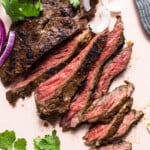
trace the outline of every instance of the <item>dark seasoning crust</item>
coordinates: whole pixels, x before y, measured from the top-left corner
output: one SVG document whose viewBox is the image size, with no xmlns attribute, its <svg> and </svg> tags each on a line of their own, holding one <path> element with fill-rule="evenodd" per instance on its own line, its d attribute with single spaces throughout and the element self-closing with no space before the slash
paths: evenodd
<svg viewBox="0 0 150 150">
<path fill-rule="evenodd" d="M 59 120 L 61 117 L 60 125 L 64 130 L 75 129 L 83 124 L 88 124 L 90 128 L 86 133 L 84 137 L 85 143 L 93 150 L 132 150 L 132 144 L 124 141 L 124 138 L 133 126 L 135 126 L 144 115 L 142 111 L 138 111 L 132 108 L 133 100 L 132 94 L 134 90 L 134 85 L 128 81 L 109 92 L 109 87 L 113 79 L 126 69 L 132 52 L 133 42 L 128 42 L 126 47 L 124 45 L 123 24 L 120 16 L 118 16 L 114 30 L 105 32 L 95 35 L 88 29 L 84 30 L 89 20 L 94 16 L 95 10 L 95 6 L 98 1 L 90 1 L 92 8 L 89 12 L 85 12 L 83 6 L 82 1 L 79 9 L 75 10 L 69 3 L 68 0 L 42 0 L 44 6 L 44 10 L 40 17 L 28 19 L 23 22 L 13 24 L 11 28 L 16 30 L 16 39 L 13 51 L 7 61 L 0 69 L 0 75 L 2 83 L 6 86 L 11 85 L 11 89 L 7 93 L 7 100 L 13 105 L 20 98 L 24 98 L 31 95 L 31 94 L 35 89 L 35 100 L 38 112 L 40 118 L 46 120 L 45 126 L 48 126 L 47 121 L 52 124 Z M 81 96 L 85 96 L 84 103 L 80 102 L 75 103 L 75 107 L 71 108 L 72 104 L 75 102 L 76 98 Z M 75 115 L 71 116 L 69 122 L 64 116 L 68 115 L 69 110 L 77 112 Z M 117 23 L 121 30 L 115 30 L 117 25 Z M 29 81 L 31 76 L 35 75 L 34 79 Z M 101 62 L 96 66 L 98 60 Z M 96 70 L 94 73 L 91 71 Z M 49 61 L 54 63 L 48 63 Z"/>
</svg>

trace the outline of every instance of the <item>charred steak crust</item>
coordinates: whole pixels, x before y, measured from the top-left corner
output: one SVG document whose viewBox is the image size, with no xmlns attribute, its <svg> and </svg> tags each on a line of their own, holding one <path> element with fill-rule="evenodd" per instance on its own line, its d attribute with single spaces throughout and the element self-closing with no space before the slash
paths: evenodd
<svg viewBox="0 0 150 150">
<path fill-rule="evenodd" d="M 81 123 L 80 119 L 79 119 L 82 114 L 87 107 L 91 103 L 92 99 L 92 95 L 96 86 L 98 82 L 99 74 L 101 74 L 101 69 L 103 66 L 103 65 L 107 59 L 113 55 L 118 52 L 119 49 L 123 46 L 124 42 L 123 30 L 123 26 L 121 20 L 122 19 L 118 17 L 115 25 L 113 30 L 112 31 L 108 33 L 106 44 L 102 52 L 102 53 L 97 60 L 93 65 L 87 76 L 87 79 L 85 83 L 82 87 L 82 90 L 79 90 L 79 92 L 77 92 L 70 106 L 70 109 L 66 114 L 61 120 L 60 122 L 60 126 L 62 126 L 64 131 L 69 129 L 70 128 L 74 128 Z M 113 38 L 114 37 L 116 38 Z"/>
<path fill-rule="evenodd" d="M 13 24 L 11 28 L 12 29 L 16 31 L 16 38 L 13 50 L 10 56 L 5 63 L 0 69 L 0 75 L 2 83 L 6 86 L 10 85 L 13 82 L 20 76 L 31 69 L 34 63 L 45 54 L 50 51 L 51 51 L 52 48 L 68 38 L 77 32 L 82 30 L 82 29 L 86 27 L 87 22 L 86 13 L 84 10 L 82 3 L 81 4 L 79 9 L 75 10 L 69 2 L 68 0 L 43 0 L 43 7 L 44 7 L 43 11 L 39 17 L 26 19 L 26 20 L 22 22 L 18 22 L 17 24 Z"/>
<path fill-rule="evenodd" d="M 108 139 L 106 138 L 110 137 L 115 134 L 118 128 L 123 120 L 124 116 L 129 112 L 132 106 L 133 102 L 133 100 L 129 98 L 126 102 L 121 108 L 117 114 L 113 117 L 112 121 L 108 124 L 97 123 L 97 125 L 96 125 L 90 129 L 89 130 L 83 138 L 87 141 L 85 142 L 87 145 L 96 146 L 96 147 L 101 145 L 103 142 L 103 140 Z"/>
<path fill-rule="evenodd" d="M 12 90 L 7 91 L 6 96 L 6 97 L 10 104 L 15 104 L 18 98 L 25 98 L 26 96 L 30 96 L 31 94 L 40 83 L 43 82 L 50 77 L 56 73 L 65 66 L 82 50 L 87 44 L 91 39 L 93 37 L 93 33 L 88 29 L 86 30 L 65 42 L 66 43 L 61 44 L 53 50 L 53 52 L 48 55 L 37 68 L 36 68 L 25 78 L 21 81 L 15 84 L 11 89 Z"/>
<path fill-rule="evenodd" d="M 104 35 L 98 34 L 93 38 L 85 49 L 80 52 L 78 56 L 73 59 L 68 65 L 55 76 L 54 76 L 41 84 L 39 86 L 35 92 L 36 101 L 37 107 L 40 117 L 47 120 L 51 122 L 51 120 L 53 121 L 54 116 L 59 116 L 59 115 L 64 113 L 69 109 L 70 103 L 73 97 L 77 90 L 82 84 L 82 82 L 86 80 L 87 74 L 93 63 L 97 59 L 101 52 L 105 44 L 107 35 Z M 56 86 L 58 88 L 53 92 L 51 94 L 45 93 L 47 96 L 44 100 L 39 97 L 43 97 L 43 93 L 40 93 L 44 87 L 45 90 L 45 86 L 50 90 L 52 90 L 48 88 L 54 88 L 55 90 Z M 55 85 L 57 83 L 59 82 L 62 83 L 55 86 Z M 56 80 L 52 84 L 50 83 L 54 80 L 52 79 Z M 65 71 L 66 69 L 66 73 L 69 75 L 65 75 Z M 74 68 L 74 62 L 76 66 Z M 59 77 L 63 76 L 62 77 L 62 78 Z"/>
<path fill-rule="evenodd" d="M 106 145 L 108 146 L 104 146 L 97 148 L 92 148 L 89 150 L 132 150 L 132 144 L 128 142 L 124 141 L 121 142 L 112 144 Z"/>
</svg>

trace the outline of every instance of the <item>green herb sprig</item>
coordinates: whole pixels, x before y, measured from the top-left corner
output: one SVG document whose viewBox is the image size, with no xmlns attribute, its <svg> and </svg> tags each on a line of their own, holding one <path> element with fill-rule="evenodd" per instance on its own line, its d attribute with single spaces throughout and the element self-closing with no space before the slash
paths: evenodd
<svg viewBox="0 0 150 150">
<path fill-rule="evenodd" d="M 0 134 L 0 148 L 7 150 L 26 150 L 26 140 L 23 138 L 16 139 L 16 136 L 14 131 L 9 131 L 7 130 L 1 133 Z"/>
<path fill-rule="evenodd" d="M 56 130 L 53 130 L 52 133 L 52 135 L 46 135 L 42 138 L 35 138 L 34 141 L 34 149 L 37 150 L 60 150 L 60 142 L 59 138 L 56 134 Z"/>
<path fill-rule="evenodd" d="M 24 20 L 25 17 L 35 17 L 39 16 L 40 12 L 41 11 L 43 10 L 43 6 L 40 0 L 35 1 L 31 0 L 0 0 L 0 1 L 4 7 L 6 11 L 7 14 L 11 17 L 12 21 L 15 21 Z"/>
<path fill-rule="evenodd" d="M 80 5 L 80 1 L 78 0 L 69 0 L 70 4 L 72 4 L 72 5 L 76 10 Z"/>
</svg>

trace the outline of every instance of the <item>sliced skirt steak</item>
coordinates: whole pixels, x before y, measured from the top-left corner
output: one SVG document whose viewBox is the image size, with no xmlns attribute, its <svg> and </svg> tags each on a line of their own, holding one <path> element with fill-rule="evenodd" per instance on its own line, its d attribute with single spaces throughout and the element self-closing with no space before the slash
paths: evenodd
<svg viewBox="0 0 150 150">
<path fill-rule="evenodd" d="M 85 85 L 83 85 L 83 88 L 78 92 L 74 98 L 72 103 L 71 104 L 70 109 L 66 114 L 61 120 L 60 124 L 63 128 L 63 130 L 67 130 L 67 129 L 76 127 L 81 121 L 79 119 L 82 114 L 82 113 L 88 104 L 91 100 L 92 94 L 96 84 L 97 84 L 99 74 L 103 65 L 107 59 L 119 49 L 121 48 L 124 43 L 124 38 L 122 33 L 123 31 L 123 26 L 121 21 L 120 18 L 118 18 L 114 28 L 108 35 L 107 39 L 106 44 L 101 54 L 89 72 L 87 78 Z M 116 38 L 111 38 L 114 37 Z"/>
<path fill-rule="evenodd" d="M 77 90 L 82 84 L 86 79 L 88 71 L 92 67 L 93 63 L 98 57 L 102 51 L 103 48 L 106 42 L 106 34 L 100 35 L 102 34 L 98 34 L 94 36 L 94 37 L 90 42 L 87 47 L 84 48 L 67 66 L 56 74 L 50 78 L 46 81 L 40 84 L 36 90 L 35 93 L 36 102 L 39 114 L 41 118 L 48 120 L 55 120 L 55 116 L 57 119 L 57 114 L 59 117 L 59 115 L 64 113 L 69 109 L 70 103 Z"/>
<path fill-rule="evenodd" d="M 105 65 L 103 69 L 97 86 L 95 91 L 94 92 L 94 99 L 96 99 L 100 98 L 108 92 L 109 85 L 110 85 L 112 80 L 119 74 L 124 70 L 125 70 L 128 64 L 131 57 L 132 49 L 132 44 L 128 46 L 120 51 L 117 55 L 118 56 L 116 56 Z"/>
<path fill-rule="evenodd" d="M 107 144 L 105 143 L 111 143 L 121 140 L 121 138 L 122 138 L 130 131 L 133 126 L 137 124 L 139 120 L 143 117 L 144 113 L 141 111 L 131 110 L 124 118 L 117 131 L 112 137 L 110 137 L 103 142 L 103 143 Z"/>
<path fill-rule="evenodd" d="M 26 96 L 30 96 L 31 94 L 40 83 L 43 82 L 50 77 L 56 73 L 65 66 L 82 50 L 87 44 L 91 39 L 93 37 L 93 33 L 88 29 L 77 35 L 75 37 L 71 38 L 64 43 L 61 44 L 54 49 L 53 52 L 46 56 L 39 66 L 38 66 L 25 78 L 21 81 L 13 85 L 10 90 L 6 93 L 7 100 L 12 104 L 15 104 L 18 98 L 23 98 Z"/>
<path fill-rule="evenodd" d="M 103 140 L 108 139 L 106 138 L 110 137 L 115 134 L 118 128 L 123 120 L 124 117 L 126 113 L 128 113 L 131 108 L 132 104 L 133 104 L 133 100 L 129 98 L 127 101 L 122 107 L 109 124 L 103 124 L 99 123 L 90 129 L 89 130 L 84 137 L 85 141 L 86 139 L 86 144 L 89 145 L 96 146 L 100 146 L 102 144 Z"/>
<path fill-rule="evenodd" d="M 101 121 L 106 123 L 110 121 L 111 119 L 118 111 L 122 106 L 126 102 L 133 92 L 134 88 L 133 84 L 128 82 L 126 82 L 126 85 L 122 85 L 116 88 L 111 92 L 105 95 L 101 98 L 94 101 L 92 104 L 86 111 L 83 115 L 82 118 L 83 121 L 94 122 Z"/>
</svg>

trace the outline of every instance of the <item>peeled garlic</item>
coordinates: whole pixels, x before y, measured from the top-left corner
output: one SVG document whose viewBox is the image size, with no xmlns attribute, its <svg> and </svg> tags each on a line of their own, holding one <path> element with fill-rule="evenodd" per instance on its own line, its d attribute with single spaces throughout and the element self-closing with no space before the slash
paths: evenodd
<svg viewBox="0 0 150 150">
<path fill-rule="evenodd" d="M 113 14 L 120 15 L 121 11 L 121 9 L 118 5 L 113 2 L 109 2 L 109 0 L 102 0 L 102 4 Z"/>
<path fill-rule="evenodd" d="M 97 34 L 98 33 L 102 32 L 109 27 L 111 16 L 110 12 L 103 6 L 98 10 L 98 15 L 97 20 L 98 24 L 91 22 L 89 25 L 92 31 L 93 32 Z"/>
<path fill-rule="evenodd" d="M 89 11 L 91 8 L 90 4 L 90 0 L 83 0 L 83 4 L 86 11 Z"/>
</svg>

